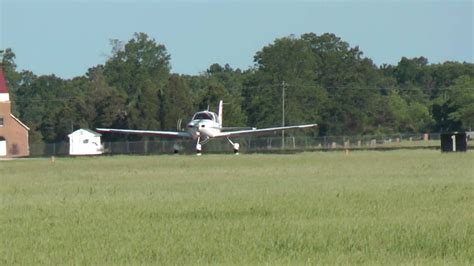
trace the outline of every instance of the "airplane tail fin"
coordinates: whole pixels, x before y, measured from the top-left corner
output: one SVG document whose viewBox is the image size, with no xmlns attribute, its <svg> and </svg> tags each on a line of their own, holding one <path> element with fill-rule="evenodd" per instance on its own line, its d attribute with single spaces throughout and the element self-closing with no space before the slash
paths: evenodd
<svg viewBox="0 0 474 266">
<path fill-rule="evenodd" d="M 223 123 L 223 101 L 221 100 L 219 101 L 218 112 L 218 118 L 220 126 L 222 127 Z"/>
</svg>

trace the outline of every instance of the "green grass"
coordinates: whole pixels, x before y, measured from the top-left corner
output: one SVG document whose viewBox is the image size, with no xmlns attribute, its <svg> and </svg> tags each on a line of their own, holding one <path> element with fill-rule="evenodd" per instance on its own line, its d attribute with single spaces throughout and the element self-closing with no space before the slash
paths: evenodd
<svg viewBox="0 0 474 266">
<path fill-rule="evenodd" d="M 272 155 L 136 156 L 123 156 L 88 158 L 57 158 L 54 163 L 46 159 L 0 161 L 0 264 L 274 264 L 474 264 L 474 153 L 443 154 L 430 150 L 382 152 L 370 151 L 351 152 L 347 155 L 343 152 L 319 152 L 290 155 Z"/>
</svg>

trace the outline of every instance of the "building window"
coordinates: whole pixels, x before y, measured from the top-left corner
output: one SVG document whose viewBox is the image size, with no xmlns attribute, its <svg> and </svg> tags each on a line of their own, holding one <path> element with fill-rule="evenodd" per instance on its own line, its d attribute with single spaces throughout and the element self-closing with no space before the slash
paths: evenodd
<svg viewBox="0 0 474 266">
<path fill-rule="evenodd" d="M 19 149 L 19 145 L 15 143 L 12 145 L 12 147 L 11 152 L 12 150 L 12 155 L 18 155 L 20 153 Z"/>
<path fill-rule="evenodd" d="M 3 127 L 4 125 L 4 118 L 2 117 L 0 117 L 0 127 Z"/>
</svg>

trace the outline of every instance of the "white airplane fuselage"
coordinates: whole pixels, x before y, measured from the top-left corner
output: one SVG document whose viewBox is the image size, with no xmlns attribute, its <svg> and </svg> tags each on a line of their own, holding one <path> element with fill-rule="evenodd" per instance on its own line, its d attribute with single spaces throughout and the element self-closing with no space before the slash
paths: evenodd
<svg viewBox="0 0 474 266">
<path fill-rule="evenodd" d="M 220 133 L 222 128 L 217 114 L 212 112 L 206 111 L 202 111 L 204 112 L 199 112 L 194 115 L 192 120 L 187 124 L 187 130 L 193 139 L 207 139 L 216 137 Z"/>
</svg>

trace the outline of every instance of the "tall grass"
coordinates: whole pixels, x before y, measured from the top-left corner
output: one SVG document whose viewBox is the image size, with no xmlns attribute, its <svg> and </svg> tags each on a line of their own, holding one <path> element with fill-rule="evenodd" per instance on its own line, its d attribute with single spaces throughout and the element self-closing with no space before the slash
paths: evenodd
<svg viewBox="0 0 474 266">
<path fill-rule="evenodd" d="M 0 264 L 287 264 L 321 263 L 338 264 L 474 264 L 474 153 L 442 154 L 437 151 L 418 150 L 411 151 L 332 153 L 307 153 L 291 155 L 207 155 L 201 157 L 189 156 L 123 156 L 88 158 L 59 158 L 53 163 L 45 159 L 0 162 Z"/>
</svg>

